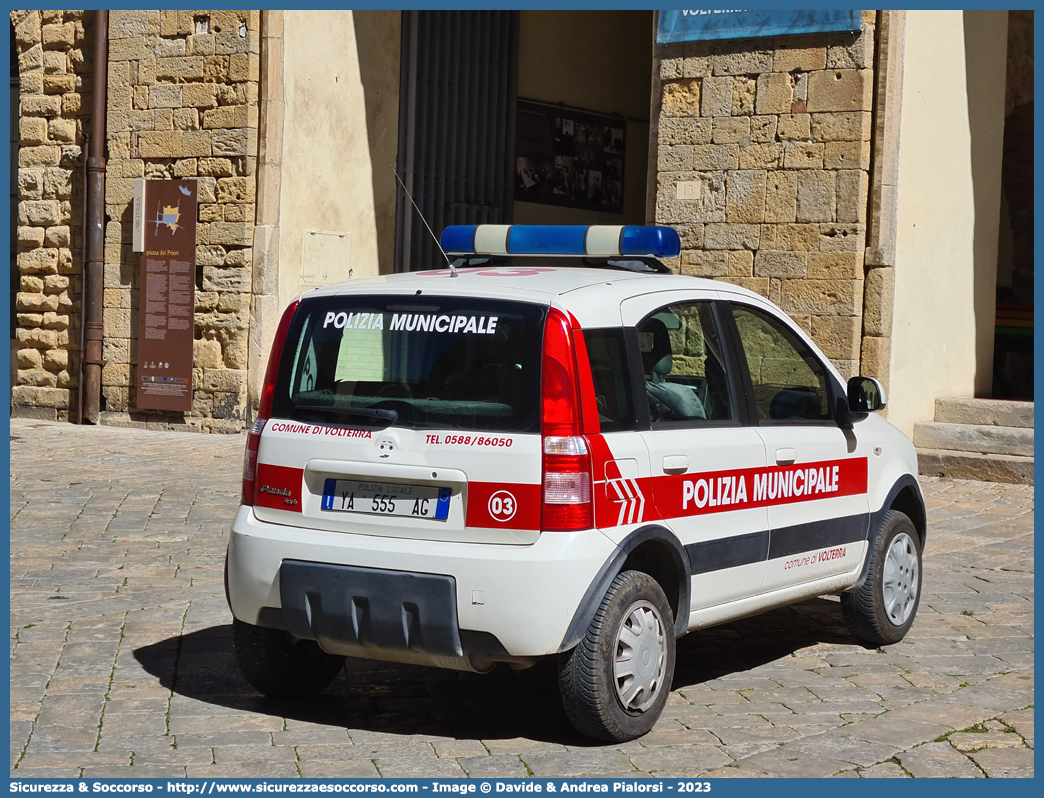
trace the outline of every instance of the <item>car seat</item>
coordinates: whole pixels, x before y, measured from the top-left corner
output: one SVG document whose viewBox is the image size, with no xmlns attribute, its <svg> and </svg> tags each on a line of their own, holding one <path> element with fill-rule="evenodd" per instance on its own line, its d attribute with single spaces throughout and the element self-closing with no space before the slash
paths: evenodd
<svg viewBox="0 0 1044 798">
<path fill-rule="evenodd" d="M 704 405 L 691 389 L 685 386 L 668 382 L 665 378 L 673 369 L 673 360 L 669 334 L 666 326 L 662 320 L 650 317 L 639 326 L 638 333 L 652 334 L 652 345 L 650 349 L 642 352 L 643 368 L 647 377 L 646 384 L 648 396 L 668 411 L 663 417 L 707 419 Z"/>
</svg>

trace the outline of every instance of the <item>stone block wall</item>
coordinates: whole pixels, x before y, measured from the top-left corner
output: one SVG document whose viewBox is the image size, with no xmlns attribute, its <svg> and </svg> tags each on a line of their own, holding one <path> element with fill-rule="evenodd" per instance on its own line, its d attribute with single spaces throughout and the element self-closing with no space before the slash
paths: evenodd
<svg viewBox="0 0 1044 798">
<path fill-rule="evenodd" d="M 260 11 L 111 11 L 109 27 L 106 205 L 102 423 L 236 433 L 243 428 L 247 401 L 247 356 L 250 315 L 252 244 L 255 215 L 260 35 Z M 197 255 L 193 392 L 193 408 L 188 414 L 137 411 L 135 386 L 139 304 L 139 253 L 132 252 L 133 180 L 143 177 L 153 179 L 194 178 L 198 184 Z"/>
<path fill-rule="evenodd" d="M 864 258 L 871 143 L 874 76 L 875 12 L 863 11 L 862 32 L 666 45 L 658 48 L 660 88 L 657 132 L 655 222 L 674 226 L 682 237 L 682 254 L 669 265 L 678 272 L 744 285 L 777 303 L 802 326 L 845 377 L 859 373 L 864 293 Z M 678 183 L 698 183 L 697 198 L 678 199 Z"/>
<path fill-rule="evenodd" d="M 19 148 L 17 170 L 18 199 L 16 236 L 19 282 L 16 304 L 15 356 L 17 367 L 12 393 L 12 411 L 14 415 L 65 421 L 76 402 L 80 341 L 80 304 L 83 230 L 84 134 L 89 124 L 92 57 L 90 45 L 94 12 L 17 10 L 10 12 L 18 58 L 19 98 Z"/>
</svg>

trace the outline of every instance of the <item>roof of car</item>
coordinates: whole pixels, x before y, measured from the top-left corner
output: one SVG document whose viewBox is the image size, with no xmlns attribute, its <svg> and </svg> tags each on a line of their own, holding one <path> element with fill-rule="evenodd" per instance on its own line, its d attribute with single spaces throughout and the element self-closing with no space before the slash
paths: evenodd
<svg viewBox="0 0 1044 798">
<path fill-rule="evenodd" d="M 553 297 L 582 291 L 586 294 L 602 286 L 615 286 L 617 290 L 609 292 L 616 296 L 648 293 L 653 291 L 696 290 L 735 293 L 753 298 L 759 296 L 743 287 L 719 281 L 687 276 L 638 273 L 600 268 L 537 266 L 528 266 L 522 257 L 509 266 L 484 266 L 456 269 L 456 277 L 447 269 L 401 273 L 344 281 L 315 289 L 301 298 L 351 294 L 410 293 L 424 292 L 432 294 L 513 298 L 524 301 L 548 302 Z"/>
</svg>

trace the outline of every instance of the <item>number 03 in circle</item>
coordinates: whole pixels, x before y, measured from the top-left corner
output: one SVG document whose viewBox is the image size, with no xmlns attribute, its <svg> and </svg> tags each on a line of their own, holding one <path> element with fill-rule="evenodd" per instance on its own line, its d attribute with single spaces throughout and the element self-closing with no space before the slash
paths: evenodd
<svg viewBox="0 0 1044 798">
<path fill-rule="evenodd" d="M 490 498 L 488 504 L 488 512 L 493 519 L 500 522 L 505 522 L 511 519 L 515 515 L 517 508 L 517 503 L 512 493 L 503 490 L 495 492 Z"/>
</svg>

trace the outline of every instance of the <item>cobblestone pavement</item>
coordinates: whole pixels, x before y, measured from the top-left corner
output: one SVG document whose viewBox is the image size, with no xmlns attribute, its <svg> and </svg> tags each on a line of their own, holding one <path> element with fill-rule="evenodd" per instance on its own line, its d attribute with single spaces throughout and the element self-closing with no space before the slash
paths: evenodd
<svg viewBox="0 0 1044 798">
<path fill-rule="evenodd" d="M 553 671 L 546 667 L 478 675 L 392 665 L 351 665 L 320 702 L 271 702 L 254 693 L 239 677 L 231 652 L 230 617 L 223 598 L 222 569 L 227 530 L 238 503 L 243 438 L 81 427 L 17 419 L 11 422 L 11 774 L 19 776 L 223 777 L 228 776 L 712 776 L 972 777 L 1033 776 L 1033 487 L 924 479 L 930 522 L 920 614 L 907 640 L 883 650 L 865 650 L 846 635 L 837 601 L 824 598 L 687 636 L 680 641 L 674 689 L 661 721 L 648 736 L 626 745 L 592 745 L 572 732 L 559 705 Z"/>
</svg>

